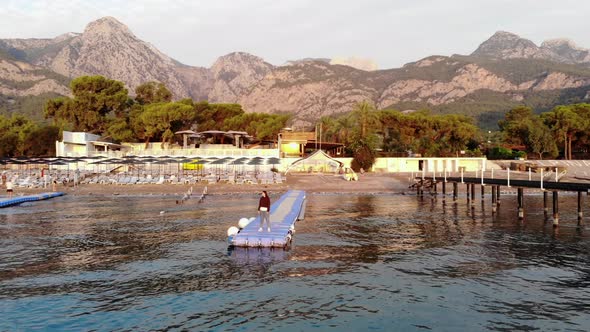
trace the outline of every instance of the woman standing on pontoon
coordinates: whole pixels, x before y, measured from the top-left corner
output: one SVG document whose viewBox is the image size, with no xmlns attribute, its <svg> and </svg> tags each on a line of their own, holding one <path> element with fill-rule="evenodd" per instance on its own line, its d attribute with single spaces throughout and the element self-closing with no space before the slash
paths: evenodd
<svg viewBox="0 0 590 332">
<path fill-rule="evenodd" d="M 259 202 L 258 210 L 260 217 L 260 227 L 258 231 L 263 231 L 264 223 L 266 220 L 267 227 L 267 231 L 270 232 L 271 231 L 270 226 L 270 208 L 271 204 L 270 199 L 266 191 L 262 191 L 262 193 Z"/>
</svg>

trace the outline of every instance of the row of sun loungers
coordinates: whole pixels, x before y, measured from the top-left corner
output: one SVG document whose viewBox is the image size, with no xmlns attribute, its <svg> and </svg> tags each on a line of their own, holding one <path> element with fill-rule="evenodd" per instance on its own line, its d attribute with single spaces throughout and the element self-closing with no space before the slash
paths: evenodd
<svg viewBox="0 0 590 332">
<path fill-rule="evenodd" d="M 153 177 L 149 175 L 145 176 L 132 176 L 128 175 L 110 176 L 103 175 L 87 178 L 81 183 L 96 184 L 129 185 L 130 184 L 194 184 L 203 182 L 208 184 L 219 183 L 246 184 L 264 184 L 283 183 L 284 179 L 280 174 L 276 173 L 268 174 L 262 173 L 257 176 L 251 175 L 238 176 L 226 174 L 222 175 L 210 174 L 202 176 L 196 176 L 192 175 L 179 177 L 175 175 L 169 176 L 165 176 Z"/>
<path fill-rule="evenodd" d="M 80 174 L 77 179 L 79 184 L 131 185 L 152 184 L 188 184 L 205 183 L 209 184 L 220 183 L 243 184 L 266 184 L 283 183 L 284 179 L 281 174 L 272 172 L 261 172 L 257 174 L 236 174 L 232 173 L 226 174 L 208 174 L 198 175 L 194 174 L 186 175 L 166 175 L 153 176 L 149 174 L 145 175 L 129 174 L 107 174 L 85 173 Z M 74 185 L 74 177 L 72 173 L 68 174 L 55 173 L 45 178 L 38 176 L 14 173 L 8 173 L 7 180 L 12 182 L 17 187 L 25 188 L 46 187 L 51 186 L 54 180 L 59 184 Z"/>
</svg>

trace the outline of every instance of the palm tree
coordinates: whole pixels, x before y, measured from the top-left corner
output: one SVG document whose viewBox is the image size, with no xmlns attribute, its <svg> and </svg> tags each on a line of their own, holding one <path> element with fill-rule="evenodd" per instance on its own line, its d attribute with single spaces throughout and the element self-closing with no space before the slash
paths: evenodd
<svg viewBox="0 0 590 332">
<path fill-rule="evenodd" d="M 362 102 L 358 103 L 354 106 L 352 113 L 353 118 L 356 119 L 359 127 L 359 139 L 365 139 L 370 134 L 371 128 L 375 128 L 379 122 L 379 118 L 374 105 L 366 100 Z"/>
</svg>

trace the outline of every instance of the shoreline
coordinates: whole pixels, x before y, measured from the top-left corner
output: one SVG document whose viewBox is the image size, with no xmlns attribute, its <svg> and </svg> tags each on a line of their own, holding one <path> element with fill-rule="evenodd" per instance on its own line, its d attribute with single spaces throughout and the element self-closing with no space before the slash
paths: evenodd
<svg viewBox="0 0 590 332">
<path fill-rule="evenodd" d="M 409 180 L 407 176 L 398 174 L 376 173 L 366 173 L 359 176 L 359 181 L 346 181 L 341 176 L 329 174 L 292 174 L 287 176 L 286 181 L 280 184 L 240 184 L 220 183 L 206 184 L 202 183 L 190 184 L 140 184 L 124 185 L 102 184 L 82 184 L 76 187 L 72 186 L 57 185 L 56 189 L 69 195 L 82 196 L 181 196 L 193 187 L 192 197 L 197 197 L 201 195 L 205 187 L 207 187 L 207 195 L 213 196 L 257 193 L 262 190 L 274 192 L 284 192 L 294 189 L 316 194 L 404 194 L 409 191 Z M 15 188 L 15 195 L 27 195 L 53 191 L 51 185 L 46 188 Z"/>
</svg>

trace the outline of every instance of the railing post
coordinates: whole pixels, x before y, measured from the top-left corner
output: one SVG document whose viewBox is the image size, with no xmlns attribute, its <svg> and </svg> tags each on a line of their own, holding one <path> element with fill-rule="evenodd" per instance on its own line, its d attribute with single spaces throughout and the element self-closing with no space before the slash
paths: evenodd
<svg viewBox="0 0 590 332">
<path fill-rule="evenodd" d="M 533 180 L 532 179 L 532 174 L 531 167 L 528 168 L 529 181 Z"/>
<path fill-rule="evenodd" d="M 510 187 L 510 168 L 508 168 L 507 171 L 507 187 Z"/>
</svg>

